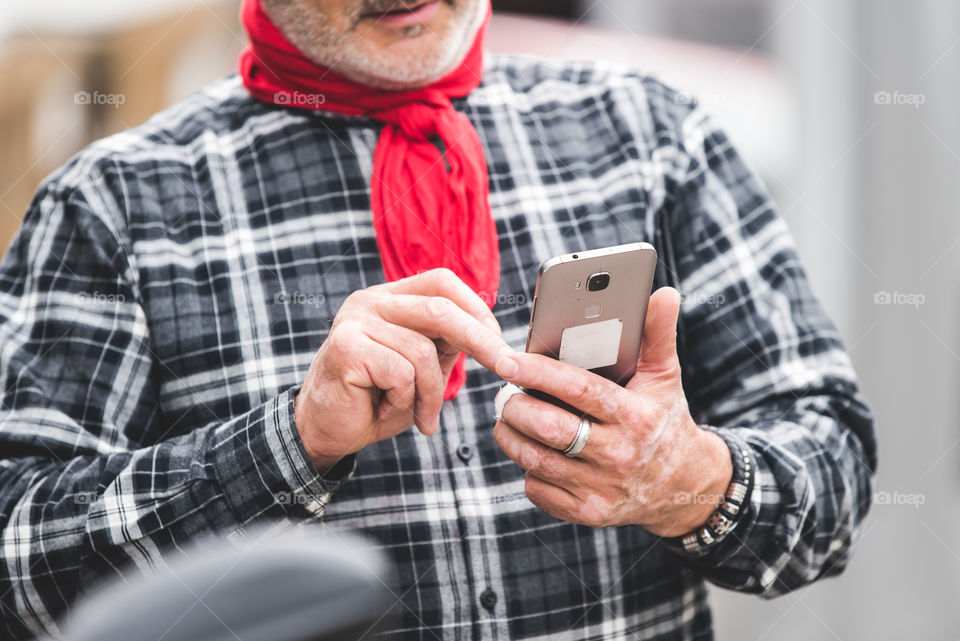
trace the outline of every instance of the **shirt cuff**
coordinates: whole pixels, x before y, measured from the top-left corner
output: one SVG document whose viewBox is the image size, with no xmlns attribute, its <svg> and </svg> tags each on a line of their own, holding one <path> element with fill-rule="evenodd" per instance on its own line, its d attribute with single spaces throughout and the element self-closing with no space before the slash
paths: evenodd
<svg viewBox="0 0 960 641">
<path fill-rule="evenodd" d="M 356 454 L 348 455 L 322 476 L 307 455 L 294 421 L 294 400 L 300 386 L 294 386 L 251 411 L 216 428 L 212 435 L 212 447 L 208 448 L 213 466 L 227 502 L 240 524 L 265 516 L 305 515 L 319 518 L 339 485 L 351 477 L 356 469 Z"/>
</svg>

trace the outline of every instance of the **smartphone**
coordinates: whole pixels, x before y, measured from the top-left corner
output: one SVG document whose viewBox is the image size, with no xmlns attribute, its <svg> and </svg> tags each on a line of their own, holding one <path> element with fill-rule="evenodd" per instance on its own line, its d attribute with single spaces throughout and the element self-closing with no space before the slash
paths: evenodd
<svg viewBox="0 0 960 641">
<path fill-rule="evenodd" d="M 535 290 L 525 351 L 544 355 L 582 367 L 622 385 L 626 384 L 636 371 L 647 308 L 657 264 L 657 252 L 650 243 L 638 242 L 555 256 L 541 263 Z M 565 403 L 538 390 L 524 390 L 529 394 L 556 404 L 578 414 L 582 413 Z"/>
</svg>

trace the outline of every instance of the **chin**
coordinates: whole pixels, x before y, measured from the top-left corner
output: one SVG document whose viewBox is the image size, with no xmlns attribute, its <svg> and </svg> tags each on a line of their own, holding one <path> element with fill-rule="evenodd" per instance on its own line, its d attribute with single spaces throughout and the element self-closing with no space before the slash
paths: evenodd
<svg viewBox="0 0 960 641">
<path fill-rule="evenodd" d="M 400 28 L 391 28 L 385 33 L 370 34 L 354 39 L 341 50 L 340 62 L 346 75 L 363 84 L 391 90 L 421 87 L 444 77 L 461 62 L 469 49 L 486 14 L 486 2 L 480 1 L 465 4 L 459 11 L 469 11 L 469 16 L 464 14 L 444 3 L 438 15 L 414 35 Z"/>
<path fill-rule="evenodd" d="M 465 52 L 456 38 L 431 32 L 423 32 L 417 36 L 407 37 L 384 47 L 373 48 L 361 55 L 366 64 L 350 75 L 361 75 L 363 83 L 386 88 L 404 89 L 426 85 L 444 76 L 459 64 Z"/>
</svg>

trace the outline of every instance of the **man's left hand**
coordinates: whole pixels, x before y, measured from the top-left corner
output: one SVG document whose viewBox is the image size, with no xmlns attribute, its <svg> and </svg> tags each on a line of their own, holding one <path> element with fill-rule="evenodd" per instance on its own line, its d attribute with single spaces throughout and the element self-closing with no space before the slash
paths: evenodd
<svg viewBox="0 0 960 641">
<path fill-rule="evenodd" d="M 527 471 L 525 489 L 528 498 L 547 513 L 566 521 L 597 527 L 636 524 L 659 536 L 678 536 L 704 524 L 719 503 L 732 478 L 730 451 L 720 436 L 699 428 L 691 417 L 682 385 L 676 342 L 680 295 L 674 288 L 659 288 L 650 299 L 636 373 L 624 387 L 582 368 L 541 355 L 522 353 L 502 357 L 496 364 L 496 373 L 506 380 L 524 388 L 541 390 L 571 405 L 593 419 L 588 442 L 578 457 L 572 458 L 561 453 L 574 441 L 581 417 L 526 394 L 515 394 L 507 400 L 493 434 L 498 444 L 511 459 Z"/>
</svg>

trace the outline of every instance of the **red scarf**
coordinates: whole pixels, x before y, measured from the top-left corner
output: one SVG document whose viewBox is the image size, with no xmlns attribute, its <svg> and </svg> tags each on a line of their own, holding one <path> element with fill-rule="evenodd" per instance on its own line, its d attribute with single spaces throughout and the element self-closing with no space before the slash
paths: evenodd
<svg viewBox="0 0 960 641">
<path fill-rule="evenodd" d="M 485 154 L 477 132 L 467 117 L 454 109 L 450 98 L 466 96 L 479 85 L 483 64 L 483 43 L 490 12 L 461 64 L 444 77 L 427 86 L 413 90 L 389 91 L 363 86 L 309 60 L 286 39 L 262 9 L 260 0 L 244 0 L 240 15 L 251 42 L 240 56 L 239 69 L 245 86 L 254 97 L 268 103 L 371 117 L 384 123 L 375 151 L 371 190 L 373 224 L 387 282 L 437 267 L 448 267 L 493 308 L 500 279 L 500 263 L 496 228 L 490 209 Z M 459 354 L 444 394 L 445 401 L 454 398 L 465 381 L 465 354 Z M 447 153 L 441 154 L 432 138 L 440 138 Z"/>
</svg>

